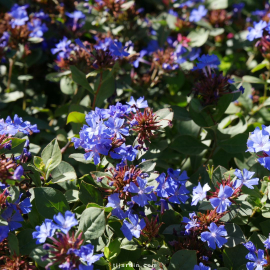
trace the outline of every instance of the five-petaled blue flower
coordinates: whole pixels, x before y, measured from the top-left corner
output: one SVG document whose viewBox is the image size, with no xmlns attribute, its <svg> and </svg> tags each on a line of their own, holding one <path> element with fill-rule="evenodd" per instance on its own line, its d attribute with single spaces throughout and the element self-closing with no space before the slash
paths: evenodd
<svg viewBox="0 0 270 270">
<path fill-rule="evenodd" d="M 37 226 L 35 227 L 36 231 L 32 233 L 33 238 L 36 239 L 37 239 L 36 244 L 40 244 L 45 242 L 47 238 L 47 237 L 51 237 L 54 235 L 55 231 L 57 228 L 53 221 L 49 219 L 45 219 L 41 226 Z"/>
<path fill-rule="evenodd" d="M 210 200 L 211 204 L 213 207 L 217 207 L 216 211 L 218 212 L 216 213 L 222 213 L 226 211 L 228 206 L 229 206 L 232 204 L 230 200 L 227 198 L 231 197 L 234 191 L 231 187 L 227 186 L 223 187 L 221 184 L 220 189 L 217 198 L 211 198 Z"/>
<path fill-rule="evenodd" d="M 207 183 L 202 187 L 200 183 L 200 181 L 198 185 L 198 186 L 194 188 L 193 189 L 193 196 L 191 205 L 197 205 L 199 201 L 201 201 L 206 198 L 207 191 L 209 191 L 211 189 Z"/>
<path fill-rule="evenodd" d="M 264 28 L 266 28 L 267 24 L 266 22 L 261 20 L 261 21 L 257 23 L 255 22 L 253 22 L 253 24 L 254 28 L 250 27 L 248 27 L 248 28 L 249 34 L 248 32 L 247 38 L 249 41 L 253 41 L 255 39 L 260 38 L 262 37 Z"/>
<path fill-rule="evenodd" d="M 65 214 L 65 216 L 62 215 L 62 213 L 59 213 L 53 217 L 54 220 L 56 224 L 56 228 L 61 230 L 63 233 L 67 234 L 70 229 L 74 226 L 78 224 L 78 222 L 76 218 L 75 219 L 75 214 L 69 211 L 66 211 Z"/>
<path fill-rule="evenodd" d="M 200 265 L 195 265 L 194 269 L 192 270 L 211 270 L 211 267 L 206 266 L 202 263 L 198 264 Z"/>
<path fill-rule="evenodd" d="M 185 228 L 187 233 L 188 233 L 190 229 L 194 228 L 199 226 L 199 224 L 196 217 L 196 213 L 194 211 L 193 213 L 189 213 L 189 218 L 185 217 L 183 217 L 182 223 L 186 223 L 186 224 Z"/>
<path fill-rule="evenodd" d="M 2 218 L 8 222 L 8 226 L 10 231 L 13 231 L 21 227 L 22 227 L 21 221 L 25 221 L 24 220 L 22 216 L 18 211 L 14 211 L 13 207 L 8 207 L 2 214 Z"/>
<path fill-rule="evenodd" d="M 92 266 L 92 264 L 98 261 L 104 255 L 103 253 L 95 255 L 94 254 L 94 246 L 92 244 L 88 244 L 81 247 L 78 253 L 79 257 L 85 262 L 86 262 L 88 266 Z"/>
<path fill-rule="evenodd" d="M 112 215 L 113 215 L 119 218 L 119 219 L 123 219 L 125 218 L 125 214 L 123 210 L 121 208 L 120 202 L 119 193 L 114 193 L 108 197 L 108 202 L 106 206 L 106 207 L 110 207 L 115 208 L 112 211 Z"/>
<path fill-rule="evenodd" d="M 208 246 L 213 249 L 216 249 L 216 244 L 220 249 L 227 241 L 228 240 L 223 237 L 227 236 L 227 232 L 223 225 L 220 225 L 219 227 L 214 223 L 212 222 L 208 228 L 209 230 L 209 232 L 202 232 L 201 235 L 201 239 L 203 242 L 207 242 Z"/>
<path fill-rule="evenodd" d="M 196 67 L 193 68 L 193 70 L 202 70 L 206 67 L 211 68 L 216 68 L 220 65 L 220 61 L 216 55 L 202 55 L 202 56 L 198 58 L 198 62 Z"/>
<path fill-rule="evenodd" d="M 259 178 L 252 178 L 252 176 L 256 173 L 254 172 L 250 172 L 246 169 L 243 169 L 243 173 L 238 169 L 236 169 L 234 174 L 237 178 L 235 182 L 235 188 L 237 188 L 241 186 L 241 185 L 245 185 L 247 187 L 251 189 L 254 189 L 253 185 L 258 185 L 259 181 Z"/>
<path fill-rule="evenodd" d="M 258 152 L 262 151 L 267 152 L 270 150 L 270 142 L 269 138 L 268 127 L 263 126 L 261 131 L 260 127 L 256 127 L 254 131 L 251 133 L 247 142 L 248 150 L 246 151 L 253 152 Z"/>
<path fill-rule="evenodd" d="M 130 241 L 131 241 L 133 236 L 137 238 L 139 238 L 142 230 L 145 228 L 146 224 L 144 220 L 145 219 L 141 219 L 139 223 L 139 219 L 138 215 L 134 214 L 134 215 L 131 214 L 130 213 L 128 217 L 131 222 L 131 223 L 126 220 L 123 221 L 123 225 L 121 228 L 121 230 L 126 238 Z"/>
<path fill-rule="evenodd" d="M 255 252 L 249 252 L 246 256 L 245 258 L 253 262 L 247 262 L 246 266 L 248 270 L 254 270 L 252 269 L 259 270 L 263 270 L 263 266 L 267 264 L 267 261 L 268 260 L 264 259 L 264 251 L 260 249 L 257 251 L 257 255 Z"/>
<path fill-rule="evenodd" d="M 199 9 L 193 9 L 190 14 L 189 21 L 192 22 L 197 22 L 201 20 L 205 15 L 206 17 L 207 11 L 207 9 L 202 5 L 201 5 L 197 8 Z"/>
</svg>

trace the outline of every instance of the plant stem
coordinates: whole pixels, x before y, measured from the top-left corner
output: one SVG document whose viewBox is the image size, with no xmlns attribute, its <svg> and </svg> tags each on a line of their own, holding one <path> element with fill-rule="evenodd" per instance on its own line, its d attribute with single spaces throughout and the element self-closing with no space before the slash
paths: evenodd
<svg viewBox="0 0 270 270">
<path fill-rule="evenodd" d="M 100 81 L 96 92 L 94 96 L 94 102 L 93 100 L 92 110 L 96 109 L 95 108 L 96 99 L 101 87 L 102 83 L 102 77 L 103 73 L 101 69 L 100 74 Z"/>
<path fill-rule="evenodd" d="M 7 85 L 7 89 L 11 88 L 10 87 L 12 74 L 13 68 L 14 60 L 12 57 L 10 60 L 9 58 L 9 63 L 10 63 L 9 67 L 8 80 Z"/>
</svg>

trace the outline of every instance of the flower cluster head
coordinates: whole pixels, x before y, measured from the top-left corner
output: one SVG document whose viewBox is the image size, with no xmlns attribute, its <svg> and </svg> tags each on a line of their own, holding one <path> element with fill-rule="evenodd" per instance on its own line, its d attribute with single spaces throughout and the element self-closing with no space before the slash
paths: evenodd
<svg viewBox="0 0 270 270">
<path fill-rule="evenodd" d="M 126 105 L 118 103 L 109 107 L 109 109 L 102 109 L 96 108 L 95 110 L 88 113 L 85 118 L 87 125 L 84 125 L 80 133 L 80 138 L 74 137 L 72 140 L 74 143 L 75 148 L 81 147 L 85 149 L 86 152 L 84 156 L 86 160 L 94 160 L 95 166 L 100 162 L 100 155 L 109 156 L 114 159 L 120 159 L 124 162 L 127 161 L 133 161 L 136 157 L 138 150 L 136 149 L 143 147 L 144 143 L 143 139 L 148 139 L 153 136 L 152 130 L 158 130 L 158 127 L 156 117 L 148 107 L 147 109 L 147 103 L 142 97 L 136 101 L 132 97 L 130 102 Z M 134 147 L 131 145 L 126 145 L 126 137 L 130 136 L 130 130 L 137 132 L 138 134 L 138 145 Z M 142 108 L 146 108 L 144 114 L 139 110 Z"/>
<path fill-rule="evenodd" d="M 94 255 L 94 246 L 90 244 L 83 245 L 82 233 L 75 235 L 75 233 L 69 231 L 78 224 L 75 214 L 67 210 L 63 216 L 61 212 L 54 216 L 53 220 L 49 219 L 45 219 L 44 223 L 40 226 L 36 226 L 36 230 L 32 235 L 34 239 L 37 239 L 36 243 L 40 244 L 44 243 L 43 248 L 49 252 L 44 258 L 44 259 L 48 258 L 52 261 L 46 267 L 46 269 L 55 264 L 58 264 L 60 269 L 81 270 L 87 269 L 92 270 L 93 268 L 93 264 L 101 258 L 103 254 Z M 51 239 L 52 244 L 48 244 L 44 242 L 46 242 L 47 238 Z"/>
<path fill-rule="evenodd" d="M 4 135 L 8 134 L 12 136 L 14 136 L 16 133 L 21 132 L 26 135 L 30 135 L 34 133 L 38 133 L 40 132 L 37 128 L 37 124 L 33 125 L 28 121 L 23 121 L 23 119 L 16 114 L 15 113 L 14 120 L 9 116 L 5 119 L 7 120 L 1 119 L 0 120 L 0 135 Z"/>
<path fill-rule="evenodd" d="M 29 19 L 27 12 L 28 5 L 20 6 L 18 4 L 14 4 L 9 14 L 10 14 L 12 18 L 11 23 L 12 27 L 15 28 L 16 26 L 20 26 L 25 25 L 25 24 Z"/>
<path fill-rule="evenodd" d="M 234 92 L 231 88 L 231 84 L 234 82 L 228 76 L 224 76 L 216 70 L 220 64 L 219 58 L 215 55 L 203 55 L 198 58 L 198 63 L 193 69 L 194 73 L 197 77 L 197 81 L 191 91 L 195 97 L 198 97 L 205 106 L 214 104 L 223 96 L 232 93 L 240 92 L 243 93 L 244 89 L 240 88 Z"/>
<path fill-rule="evenodd" d="M 250 261 L 251 261 L 246 264 L 247 269 L 252 270 L 254 269 L 258 270 L 262 270 L 264 265 L 267 265 L 267 261 L 265 258 L 264 251 L 260 249 L 257 250 L 254 244 L 250 241 L 246 243 L 244 243 L 244 246 L 248 249 L 249 253 L 244 257 Z"/>
</svg>

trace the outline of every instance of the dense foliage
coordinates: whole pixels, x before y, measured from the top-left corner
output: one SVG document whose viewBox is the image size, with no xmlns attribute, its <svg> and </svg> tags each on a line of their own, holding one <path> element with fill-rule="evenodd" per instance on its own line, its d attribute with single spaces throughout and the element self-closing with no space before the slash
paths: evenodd
<svg viewBox="0 0 270 270">
<path fill-rule="evenodd" d="M 0 117 L 0 269 L 103 270 L 129 269 L 148 270 L 270 269 L 270 93 L 270 5 L 268 1 L 196 0 L 77 0 L 0 0 Z"/>
</svg>

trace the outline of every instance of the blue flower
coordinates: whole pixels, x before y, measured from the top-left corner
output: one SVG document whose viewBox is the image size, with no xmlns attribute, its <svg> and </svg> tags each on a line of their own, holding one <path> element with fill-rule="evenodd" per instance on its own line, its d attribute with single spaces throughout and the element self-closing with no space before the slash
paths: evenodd
<svg viewBox="0 0 270 270">
<path fill-rule="evenodd" d="M 187 7 L 191 7 L 197 3 L 202 3 L 206 1 L 204 0 L 189 0 L 185 2 L 180 4 L 179 7 L 180 8 Z M 172 1 L 174 2 L 176 0 Z"/>
<path fill-rule="evenodd" d="M 51 49 L 52 54 L 54 54 L 58 53 L 59 57 L 64 58 L 62 59 L 67 59 L 69 57 L 71 50 L 72 50 L 70 46 L 71 42 L 71 41 L 66 38 L 68 37 L 64 37 L 63 40 L 61 40 L 57 45 L 56 43 L 56 48 Z"/>
<path fill-rule="evenodd" d="M 103 253 L 96 255 L 94 255 L 94 246 L 92 244 L 89 244 L 82 246 L 79 251 L 79 256 L 83 261 L 87 263 L 88 266 L 92 266 L 93 263 L 97 262 L 100 258 L 104 256 L 104 254 Z"/>
<path fill-rule="evenodd" d="M 51 237 L 54 235 L 55 231 L 57 228 L 53 221 L 49 219 L 45 219 L 41 226 L 37 226 L 35 227 L 36 231 L 32 233 L 33 238 L 36 239 L 37 239 L 36 244 L 40 244 L 45 242 L 47 238 L 47 237 Z"/>
<path fill-rule="evenodd" d="M 57 225 L 56 224 L 56 228 L 60 229 L 63 233 L 67 234 L 68 232 L 72 227 L 77 225 L 78 223 L 77 219 L 75 218 L 75 214 L 69 211 L 66 211 L 64 217 L 61 212 L 56 215 L 54 215 L 54 220 Z"/>
<path fill-rule="evenodd" d="M 194 270 L 211 270 L 211 267 L 206 266 L 202 263 L 198 264 L 200 265 L 195 265 Z"/>
<path fill-rule="evenodd" d="M 205 68 L 206 67 L 212 68 L 216 68 L 220 65 L 220 61 L 216 55 L 202 55 L 202 56 L 198 58 L 199 63 L 197 63 L 197 66 L 192 69 L 195 70 L 201 70 Z"/>
<path fill-rule="evenodd" d="M 209 230 L 209 232 L 202 232 L 201 235 L 201 239 L 203 242 L 207 242 L 208 246 L 213 249 L 216 249 L 216 244 L 220 249 L 227 241 L 228 240 L 223 237 L 226 236 L 227 236 L 227 232 L 224 227 L 224 225 L 220 225 L 219 227 L 214 223 L 212 222 L 208 228 Z"/>
<path fill-rule="evenodd" d="M 5 33 L 4 31 L 0 39 L 0 47 L 3 48 L 7 47 L 8 46 L 9 38 L 10 40 L 10 35 L 9 33 L 5 31 Z"/>
<path fill-rule="evenodd" d="M 237 3 L 232 5 L 233 9 L 234 14 L 235 13 L 237 13 L 241 12 L 245 5 L 245 3 Z"/>
<path fill-rule="evenodd" d="M 128 127 L 124 127 L 125 119 L 115 118 L 109 118 L 104 124 L 110 129 L 112 133 L 114 133 L 118 139 L 123 138 L 123 136 L 129 136 L 129 129 Z"/>
<path fill-rule="evenodd" d="M 187 58 L 191 61 L 193 61 L 199 57 L 201 53 L 201 49 L 199 48 L 192 48 L 191 50 L 186 57 Z"/>
<path fill-rule="evenodd" d="M 11 24 L 12 28 L 15 28 L 17 26 L 21 26 L 25 25 L 26 21 L 28 21 L 28 15 L 26 9 L 27 9 L 29 5 L 19 6 L 18 4 L 14 4 L 12 8 L 11 7 L 11 12 L 9 13 L 12 17 Z"/>
<path fill-rule="evenodd" d="M 261 20 L 261 21 L 257 23 L 255 22 L 253 22 L 254 28 L 250 27 L 248 27 L 249 34 L 248 32 L 247 38 L 249 41 L 253 41 L 255 39 L 260 38 L 262 37 L 264 28 L 268 27 L 266 22 Z"/>
<path fill-rule="evenodd" d="M 265 259 L 264 258 L 264 251 L 260 249 L 259 249 L 257 253 L 257 256 L 255 252 L 251 252 L 247 254 L 245 258 L 253 262 L 247 262 L 246 266 L 248 270 L 254 270 L 252 269 L 259 270 L 263 270 L 263 266 L 267 264 L 267 260 Z"/>
<path fill-rule="evenodd" d="M 114 40 L 114 42 L 109 45 L 109 48 L 112 54 L 113 55 L 120 58 L 125 57 L 129 55 L 129 53 L 125 51 L 126 47 L 123 47 L 122 43 L 120 41 Z"/>
<path fill-rule="evenodd" d="M 30 198 L 28 198 L 24 199 L 21 203 L 20 200 L 23 194 L 21 193 L 19 197 L 14 203 L 10 203 L 9 205 L 15 210 L 19 210 L 22 214 L 28 214 L 30 211 L 31 213 L 32 205 L 30 201 Z"/>
<path fill-rule="evenodd" d="M 97 45 L 96 45 L 93 47 L 97 50 L 101 50 L 106 51 L 108 49 L 109 49 L 110 46 L 113 42 L 114 41 L 110 38 L 106 38 L 103 40 L 99 40 Z"/>
<path fill-rule="evenodd" d="M 24 174 L 24 170 L 22 166 L 20 164 L 14 171 L 14 173 L 12 178 L 16 180 L 20 180 L 23 174 Z"/>
<path fill-rule="evenodd" d="M 173 195 L 170 197 L 169 197 L 168 201 L 172 203 L 178 204 L 185 203 L 189 197 L 189 196 L 185 195 L 190 193 L 189 192 L 185 187 L 186 186 L 180 186 L 180 188 L 173 187 L 173 192 L 169 195 Z"/>
<path fill-rule="evenodd" d="M 211 204 L 214 208 L 217 207 L 216 211 L 218 212 L 216 213 L 222 213 L 227 210 L 227 207 L 231 205 L 231 201 L 227 198 L 231 197 L 234 191 L 231 187 L 227 186 L 223 187 L 221 184 L 220 189 L 218 194 L 218 198 L 214 198 L 210 199 Z"/>
<path fill-rule="evenodd" d="M 197 8 L 199 9 L 193 9 L 190 14 L 189 21 L 192 22 L 197 22 L 201 20 L 205 15 L 206 17 L 207 12 L 208 12 L 203 5 L 201 5 Z"/>
<path fill-rule="evenodd" d="M 171 168 L 170 167 L 167 171 L 168 174 L 171 179 L 173 180 L 178 184 L 185 185 L 186 181 L 190 178 L 187 175 L 186 171 L 183 171 L 182 174 L 180 169 L 174 170 Z"/>
<path fill-rule="evenodd" d="M 257 159 L 259 163 L 267 169 L 270 170 L 270 157 L 261 157 L 263 158 L 259 158 Z M 269 154 L 269 150 L 267 153 Z"/>
<path fill-rule="evenodd" d="M 186 224 L 185 228 L 187 233 L 188 233 L 190 229 L 194 228 L 199 226 L 199 222 L 198 224 L 196 217 L 195 219 L 196 215 L 196 213 L 194 212 L 189 214 L 189 218 L 185 217 L 183 217 L 182 223 L 186 223 Z"/>
<path fill-rule="evenodd" d="M 48 29 L 45 23 L 42 23 L 42 21 L 38 19 L 33 19 L 31 23 L 30 21 L 28 24 L 28 28 L 31 32 L 29 36 L 32 37 L 42 38 L 44 33 L 48 31 Z"/>
<path fill-rule="evenodd" d="M 85 19 L 85 15 L 80 11 L 76 10 L 72 13 L 66 12 L 66 14 L 71 20 L 72 18 L 72 29 L 74 32 L 77 28 L 82 26 L 84 24 L 82 23 L 83 24 L 78 24 L 78 21 L 81 20 Z"/>
<path fill-rule="evenodd" d="M 193 196 L 191 205 L 197 205 L 199 201 L 201 201 L 205 199 L 206 197 L 207 191 L 209 191 L 211 189 L 208 184 L 206 184 L 202 187 L 200 183 L 200 181 L 198 185 L 198 186 L 194 188 L 193 189 Z"/>
<path fill-rule="evenodd" d="M 270 148 L 269 134 L 263 125 L 262 131 L 259 127 L 256 127 L 249 137 L 248 141 L 247 142 L 248 150 L 246 151 L 253 152 L 258 152 L 262 151 L 267 152 L 270 150 Z"/>
<path fill-rule="evenodd" d="M 11 232 L 12 231 L 13 231 L 21 227 L 22 227 L 21 221 L 25 221 L 24 220 L 21 214 L 17 211 L 14 212 L 16 213 L 13 213 L 14 211 L 13 207 L 8 207 L 2 214 L 3 219 L 4 219 L 8 222 L 8 226 Z"/>
<path fill-rule="evenodd" d="M 129 216 L 128 217 L 131 222 L 131 223 L 126 220 L 123 221 L 123 225 L 121 228 L 121 230 L 126 238 L 130 241 L 131 241 L 133 236 L 139 239 L 141 231 L 142 230 L 145 228 L 146 224 L 143 218 L 139 223 L 139 219 L 138 215 L 134 214 L 135 215 L 129 214 Z"/>
<path fill-rule="evenodd" d="M 141 62 L 143 63 L 150 64 L 150 63 L 142 58 L 146 55 L 147 55 L 148 52 L 146 50 L 142 50 L 141 52 L 140 50 L 140 56 L 131 64 L 136 68 L 140 67 L 139 66 L 140 61 Z"/>
<path fill-rule="evenodd" d="M 170 178 L 166 180 L 166 175 L 165 173 L 161 173 L 156 179 L 156 180 L 159 184 L 155 191 L 156 193 L 157 191 L 157 196 L 164 198 L 166 198 L 170 196 L 170 194 L 173 194 L 176 187 L 177 189 L 178 185 L 177 183 L 176 183 Z"/>
<path fill-rule="evenodd" d="M 132 197 L 131 199 L 140 206 L 142 206 L 142 207 L 148 204 L 148 201 L 154 199 L 147 193 L 149 193 L 153 190 L 154 186 L 150 186 L 146 187 L 147 181 L 146 179 L 142 179 L 141 177 L 137 177 L 138 188 L 135 183 L 131 182 L 129 188 L 128 186 L 128 191 L 132 193 L 138 193 L 138 195 Z"/>
<path fill-rule="evenodd" d="M 253 185 L 258 185 L 259 181 L 259 178 L 255 178 L 251 179 L 255 172 L 250 172 L 246 169 L 243 169 L 243 173 L 238 169 L 236 169 L 234 174 L 237 178 L 234 187 L 237 188 L 242 185 L 244 185 L 249 188 L 252 189 L 254 189 Z"/>
<path fill-rule="evenodd" d="M 115 208 L 112 211 L 112 215 L 113 215 L 119 218 L 119 219 L 123 219 L 125 218 L 125 214 L 123 210 L 121 208 L 120 202 L 119 193 L 114 193 L 108 197 L 108 202 L 106 206 L 106 207 L 110 207 Z"/>
<path fill-rule="evenodd" d="M 267 239 L 268 240 L 266 240 L 263 242 L 266 249 L 270 249 L 270 234 Z"/>
<path fill-rule="evenodd" d="M 148 107 L 148 103 L 147 100 L 144 100 L 144 97 L 140 97 L 136 102 L 133 96 L 131 96 L 130 101 L 126 103 L 131 107 L 132 107 L 132 111 L 135 112 L 136 112 L 136 109 L 134 108 L 143 109 L 141 108 L 146 108 Z"/>
<path fill-rule="evenodd" d="M 249 242 L 242 244 L 251 252 L 255 252 L 256 250 L 256 248 L 254 244 L 250 241 Z"/>
<path fill-rule="evenodd" d="M 156 51 L 160 49 L 159 45 L 158 44 L 157 40 L 151 40 L 148 44 L 147 48 L 145 50 L 149 53 L 147 54 L 151 54 Z"/>
<path fill-rule="evenodd" d="M 8 237 L 9 229 L 9 227 L 7 226 L 0 226 L 0 243 L 6 238 Z"/>
</svg>

